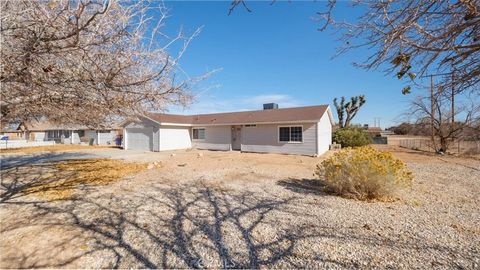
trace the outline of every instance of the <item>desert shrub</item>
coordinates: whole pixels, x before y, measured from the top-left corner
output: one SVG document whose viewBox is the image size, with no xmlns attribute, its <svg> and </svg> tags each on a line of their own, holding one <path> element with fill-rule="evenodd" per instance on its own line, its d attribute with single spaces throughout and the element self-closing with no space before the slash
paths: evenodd
<svg viewBox="0 0 480 270">
<path fill-rule="evenodd" d="M 365 131 L 361 129 L 357 128 L 343 128 L 336 130 L 333 134 L 333 141 L 337 143 L 342 145 L 342 147 L 354 147 L 363 146 L 367 145 L 371 143 L 371 138 L 369 134 Z"/>
<path fill-rule="evenodd" d="M 414 127 L 412 124 L 408 123 L 401 123 L 400 125 L 392 127 L 390 130 L 392 130 L 395 134 L 400 135 L 406 135 L 411 133 L 414 128 Z"/>
<path fill-rule="evenodd" d="M 386 200 L 393 199 L 398 191 L 406 187 L 410 187 L 413 181 L 412 173 L 408 170 L 403 162 L 393 157 L 391 153 L 378 151 L 370 147 L 360 147 L 356 148 L 346 148 L 341 150 L 328 159 L 324 160 L 321 164 L 317 165 L 316 173 L 325 183 L 328 189 L 337 194 L 347 197 L 362 200 L 370 200 L 375 199 Z"/>
</svg>

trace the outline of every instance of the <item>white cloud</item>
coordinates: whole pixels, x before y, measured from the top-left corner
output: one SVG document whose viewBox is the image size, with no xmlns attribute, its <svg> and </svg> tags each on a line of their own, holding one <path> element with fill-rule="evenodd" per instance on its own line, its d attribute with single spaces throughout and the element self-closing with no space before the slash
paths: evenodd
<svg viewBox="0 0 480 270">
<path fill-rule="evenodd" d="M 186 108 L 178 107 L 174 107 L 170 108 L 169 113 L 182 114 L 199 114 L 221 112 L 243 111 L 250 110 L 261 110 L 264 103 L 278 103 L 280 108 L 303 106 L 305 103 L 299 100 L 295 99 L 288 95 L 280 94 L 263 94 L 261 95 L 237 97 L 237 98 L 222 99 L 211 95 L 199 96 L 196 101 Z"/>
</svg>

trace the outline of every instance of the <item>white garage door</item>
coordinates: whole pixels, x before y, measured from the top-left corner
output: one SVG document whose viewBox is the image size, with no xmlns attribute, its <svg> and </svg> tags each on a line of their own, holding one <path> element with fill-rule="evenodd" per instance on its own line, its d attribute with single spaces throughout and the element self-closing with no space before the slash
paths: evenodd
<svg viewBox="0 0 480 270">
<path fill-rule="evenodd" d="M 153 128 L 151 127 L 147 127 L 143 128 L 134 128 L 126 129 L 126 136 L 127 150 L 143 150 L 152 151 L 153 149 Z"/>
<path fill-rule="evenodd" d="M 191 148 L 191 141 L 190 132 L 188 127 L 163 127 L 163 125 L 160 129 L 160 151 L 171 150 L 184 149 Z"/>
</svg>

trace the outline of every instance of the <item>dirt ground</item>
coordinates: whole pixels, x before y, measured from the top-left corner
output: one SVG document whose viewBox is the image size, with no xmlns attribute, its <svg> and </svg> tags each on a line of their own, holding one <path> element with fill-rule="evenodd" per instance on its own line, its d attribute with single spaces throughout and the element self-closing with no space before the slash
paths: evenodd
<svg viewBox="0 0 480 270">
<path fill-rule="evenodd" d="M 393 202 L 363 202 L 342 198 L 324 193 L 322 187 L 313 175 L 314 168 L 324 157 L 317 158 L 304 156 L 204 151 L 179 151 L 159 157 L 159 166 L 105 185 L 79 185 L 72 197 L 63 200 L 49 201 L 32 192 L 25 192 L 40 176 L 59 177 L 52 169 L 55 162 L 19 166 L 2 169 L 0 193 L 0 268 L 200 268 L 318 268 L 322 267 L 349 268 L 455 268 L 478 269 L 480 265 L 480 211 L 478 205 L 480 190 L 480 160 L 435 155 L 383 145 L 382 150 L 387 150 L 406 162 L 415 175 L 415 183 L 412 189 L 405 192 L 400 200 Z"/>
<path fill-rule="evenodd" d="M 91 145 L 59 144 L 55 144 L 57 145 L 42 146 L 30 147 L 16 148 L 0 149 L 0 153 L 4 154 L 7 153 L 23 153 L 28 154 L 26 153 L 48 152 L 72 151 L 91 149 L 115 148 L 117 148 L 115 146 L 101 145 L 95 145 L 89 146 Z"/>
</svg>

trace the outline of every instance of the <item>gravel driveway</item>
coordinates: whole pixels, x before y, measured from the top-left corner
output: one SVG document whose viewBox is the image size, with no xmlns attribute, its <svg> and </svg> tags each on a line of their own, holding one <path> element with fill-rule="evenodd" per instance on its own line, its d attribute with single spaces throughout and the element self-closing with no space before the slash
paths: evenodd
<svg viewBox="0 0 480 270">
<path fill-rule="evenodd" d="M 313 169 L 321 158 L 280 155 L 198 151 L 186 151 L 161 156 L 162 168 L 149 170 L 106 186 L 87 186 L 78 188 L 75 198 L 52 202 L 43 201 L 34 194 L 22 194 L 22 173 L 42 174 L 44 167 L 35 165 L 19 165 L 2 171 L 1 203 L 0 268 L 62 267 L 75 268 L 316 268 L 324 267 L 345 268 L 457 268 L 478 269 L 480 265 L 480 211 L 478 205 L 480 190 L 480 161 L 455 158 L 439 158 L 415 153 L 398 153 L 417 177 L 414 186 L 401 200 L 391 203 L 355 201 L 325 194 L 313 176 Z M 5 199 L 4 193 L 14 191 L 15 195 Z"/>
</svg>

